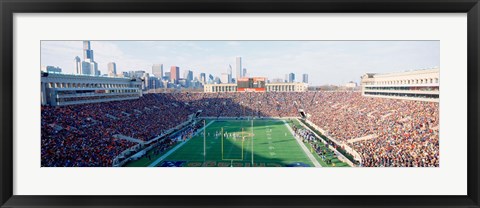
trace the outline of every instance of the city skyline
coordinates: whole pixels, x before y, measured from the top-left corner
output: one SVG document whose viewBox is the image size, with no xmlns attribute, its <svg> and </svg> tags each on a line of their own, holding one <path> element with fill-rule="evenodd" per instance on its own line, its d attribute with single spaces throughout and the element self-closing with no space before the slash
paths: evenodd
<svg viewBox="0 0 480 208">
<path fill-rule="evenodd" d="M 115 61 L 117 74 L 127 71 L 143 70 L 152 75 L 152 65 L 161 63 L 167 69 L 177 65 L 181 71 L 192 70 L 196 78 L 201 73 L 211 74 L 215 77 L 221 77 L 221 73 L 228 73 L 227 67 L 235 66 L 233 74 L 236 75 L 237 57 L 241 57 L 241 64 L 240 69 L 247 68 L 249 76 L 257 76 L 266 77 L 271 80 L 281 78 L 286 74 L 293 73 L 298 77 L 308 73 L 310 85 L 338 84 L 342 85 L 350 81 L 359 82 L 360 76 L 366 73 L 385 73 L 428 68 L 439 66 L 439 41 L 91 41 L 91 47 L 95 54 L 95 59 L 102 74 L 108 74 L 107 64 Z M 57 66 L 62 68 L 63 73 L 75 73 L 75 62 L 73 61 L 76 56 L 82 56 L 82 41 L 41 41 L 41 66 Z"/>
</svg>

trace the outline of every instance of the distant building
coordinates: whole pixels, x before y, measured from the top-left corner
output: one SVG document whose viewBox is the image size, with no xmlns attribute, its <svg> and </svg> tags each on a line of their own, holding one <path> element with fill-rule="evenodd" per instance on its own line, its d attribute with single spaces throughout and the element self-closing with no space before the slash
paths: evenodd
<svg viewBox="0 0 480 208">
<path fill-rule="evenodd" d="M 180 79 L 180 68 L 177 66 L 171 66 L 170 73 L 170 79 L 171 83 L 176 84 L 177 84 L 179 79 Z"/>
<path fill-rule="evenodd" d="M 351 81 L 347 83 L 346 82 L 345 87 L 350 88 L 356 88 L 357 87 L 357 83 L 355 82 Z"/>
<path fill-rule="evenodd" d="M 88 62 L 82 61 L 81 67 L 83 69 L 81 70 L 82 74 L 79 75 L 93 75 L 94 72 L 92 72 L 92 64 Z"/>
<path fill-rule="evenodd" d="M 117 73 L 116 68 L 116 64 L 115 62 L 111 62 L 109 63 L 108 64 L 108 76 L 111 77 L 115 77 Z"/>
<path fill-rule="evenodd" d="M 171 77 L 171 72 L 165 72 L 165 77 L 164 75 L 163 79 L 166 80 L 170 81 Z"/>
<path fill-rule="evenodd" d="M 141 76 L 142 82 L 142 90 L 147 90 L 149 89 L 148 85 L 149 87 L 149 73 L 144 73 L 142 77 Z"/>
<path fill-rule="evenodd" d="M 221 83 L 228 84 L 229 82 L 229 74 L 227 73 L 221 73 L 221 79 L 220 77 Z"/>
<path fill-rule="evenodd" d="M 233 76 L 232 72 L 232 68 L 230 64 L 229 63 L 229 67 L 227 71 L 228 75 L 228 82 L 226 83 L 232 83 Z"/>
<path fill-rule="evenodd" d="M 186 79 L 187 82 L 192 82 L 193 80 L 193 71 L 189 70 L 185 70 L 183 74 L 183 78 Z"/>
<path fill-rule="evenodd" d="M 182 87 L 187 88 L 189 87 L 189 83 L 188 80 L 184 79 L 185 78 L 180 78 L 177 83 Z"/>
<path fill-rule="evenodd" d="M 206 84 L 206 74 L 204 73 L 200 73 L 199 79 L 202 84 Z"/>
<path fill-rule="evenodd" d="M 439 102 L 439 82 L 440 76 L 438 67 L 435 68 L 392 73 L 381 74 L 369 73 L 366 74 L 361 77 L 361 90 L 363 96 L 389 98 L 416 100 Z"/>
<path fill-rule="evenodd" d="M 152 74 L 156 77 L 160 79 L 163 77 L 163 64 L 153 64 L 152 69 Z"/>
<path fill-rule="evenodd" d="M 275 79 L 271 79 L 270 82 L 271 83 L 284 83 L 284 79 L 280 78 L 273 78 Z"/>
<path fill-rule="evenodd" d="M 129 72 L 122 72 L 121 76 L 119 77 L 124 77 L 125 78 L 130 77 L 130 76 Z"/>
<path fill-rule="evenodd" d="M 81 65 L 82 67 L 82 71 L 81 69 L 82 74 L 87 75 L 92 75 L 97 76 L 100 74 L 98 70 L 98 65 L 94 60 L 94 52 L 91 48 L 90 41 L 83 41 L 83 56 L 84 60 Z"/>
<path fill-rule="evenodd" d="M 76 56 L 74 60 L 75 61 L 75 65 L 74 70 L 75 68 L 75 74 L 85 74 L 82 71 L 82 65 L 80 57 Z"/>
<path fill-rule="evenodd" d="M 302 77 L 302 82 L 304 83 L 308 83 L 308 74 L 303 74 Z"/>
<path fill-rule="evenodd" d="M 42 71 L 52 73 L 61 73 L 62 71 L 62 69 L 58 67 L 50 66 L 43 66 L 41 69 Z"/>
<path fill-rule="evenodd" d="M 247 70 L 246 68 L 243 68 L 242 77 L 248 77 Z"/>
<path fill-rule="evenodd" d="M 294 73 L 290 73 L 288 76 L 288 82 L 291 83 L 295 82 L 295 74 Z"/>
<path fill-rule="evenodd" d="M 238 79 L 243 77 L 243 74 L 242 71 L 243 73 L 242 69 L 243 71 L 242 64 L 242 58 L 240 57 L 236 57 L 236 80 L 238 80 Z"/>
<path fill-rule="evenodd" d="M 150 79 L 149 82 L 148 88 L 151 89 L 157 89 L 162 88 L 162 84 L 159 78 L 152 76 L 148 78 Z"/>
<path fill-rule="evenodd" d="M 138 71 L 130 71 L 129 74 L 131 78 L 142 78 L 146 72 L 147 71 L 140 70 L 136 70 Z"/>
<path fill-rule="evenodd" d="M 214 78 L 212 74 L 209 74 L 208 78 L 207 83 L 212 84 L 214 82 Z"/>
</svg>

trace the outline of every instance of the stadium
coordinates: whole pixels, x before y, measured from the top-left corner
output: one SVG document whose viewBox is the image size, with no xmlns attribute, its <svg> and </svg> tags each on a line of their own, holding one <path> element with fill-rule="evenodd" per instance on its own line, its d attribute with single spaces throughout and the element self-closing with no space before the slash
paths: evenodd
<svg viewBox="0 0 480 208">
<path fill-rule="evenodd" d="M 360 91 L 345 90 L 323 91 L 298 90 L 294 87 L 280 88 L 269 86 L 264 82 L 253 85 L 238 84 L 236 90 L 208 92 L 187 92 L 145 93 L 139 88 L 143 80 L 120 78 L 90 77 L 84 76 L 42 73 L 41 140 L 41 167 L 48 167 L 439 167 L 439 89 L 438 68 L 428 71 L 424 70 L 386 75 L 365 74 Z"/>
</svg>

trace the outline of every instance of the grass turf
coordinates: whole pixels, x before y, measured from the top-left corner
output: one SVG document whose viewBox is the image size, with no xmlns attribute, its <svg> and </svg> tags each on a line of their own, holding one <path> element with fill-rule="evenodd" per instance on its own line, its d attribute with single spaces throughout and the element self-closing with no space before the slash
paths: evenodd
<svg viewBox="0 0 480 208">
<path fill-rule="evenodd" d="M 243 120 L 227 120 L 223 121 L 216 121 L 206 128 L 206 155 L 204 163 L 204 146 L 203 131 L 191 139 L 185 144 L 162 161 L 185 161 L 184 166 L 240 166 L 252 166 L 251 162 L 252 156 L 252 132 L 251 121 Z M 254 162 L 253 166 L 285 166 L 292 163 L 301 162 L 313 166 L 312 162 L 308 158 L 301 148 L 293 136 L 286 127 L 283 121 L 279 120 L 255 120 L 253 128 L 253 154 Z M 228 138 L 223 137 L 223 157 L 222 154 L 222 127 L 224 133 L 230 134 Z M 233 133 L 244 136 L 233 139 Z"/>
</svg>

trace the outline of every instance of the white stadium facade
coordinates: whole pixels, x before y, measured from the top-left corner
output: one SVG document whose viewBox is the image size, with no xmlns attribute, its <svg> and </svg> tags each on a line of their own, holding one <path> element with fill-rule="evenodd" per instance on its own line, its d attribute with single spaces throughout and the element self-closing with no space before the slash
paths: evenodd
<svg viewBox="0 0 480 208">
<path fill-rule="evenodd" d="M 142 96 L 142 81 L 137 79 L 123 78 L 116 78 L 95 76 L 64 74 L 41 72 L 41 101 L 42 105 L 60 106 L 78 104 L 95 103 L 111 101 L 137 99 Z"/>
<path fill-rule="evenodd" d="M 387 98 L 402 99 L 425 101 L 439 102 L 439 90 L 440 78 L 439 68 L 424 69 L 401 72 L 380 74 L 368 73 L 361 77 L 361 88 L 363 96 Z"/>
</svg>

